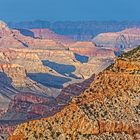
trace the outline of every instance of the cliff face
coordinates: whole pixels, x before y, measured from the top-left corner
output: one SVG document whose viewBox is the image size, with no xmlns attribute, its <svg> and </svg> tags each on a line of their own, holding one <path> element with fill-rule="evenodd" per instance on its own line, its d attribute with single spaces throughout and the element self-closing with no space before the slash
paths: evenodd
<svg viewBox="0 0 140 140">
<path fill-rule="evenodd" d="M 31 50 L 31 51 L 27 49 L 7 49 L 1 48 L 0 51 L 0 62 L 4 64 L 5 63 L 12 63 L 20 65 L 24 67 L 25 70 L 26 68 L 27 72 L 46 72 L 48 71 L 47 67 L 43 66 L 43 65 L 40 58 L 39 57 L 36 52 L 35 52 Z"/>
<path fill-rule="evenodd" d="M 8 27 L 5 23 L 1 21 L 0 24 L 0 47 L 3 48 L 16 48 L 20 49 L 24 48 L 29 49 L 35 49 L 54 50 L 67 50 L 83 55 L 92 56 L 96 56 L 97 52 L 99 55 L 103 50 L 99 48 L 97 48 L 101 50 L 102 51 L 98 51 L 98 49 L 96 53 L 96 47 L 94 43 L 87 41 L 75 41 L 65 36 L 59 35 L 53 32 L 48 29 L 33 29 L 29 31 L 31 33 L 23 33 L 23 31 L 14 29 L 13 30 L 8 28 Z M 106 50 L 107 54 L 105 52 L 104 55 L 108 56 L 108 54 L 114 54 L 114 50 Z M 27 34 L 32 34 L 30 35 Z M 27 29 L 26 31 L 27 32 Z M 101 54 L 102 56 L 102 53 Z"/>
<path fill-rule="evenodd" d="M 25 81 L 27 80 L 26 75 L 25 69 L 21 66 L 17 64 L 0 64 L 0 71 L 4 73 L 9 77 L 11 77 L 12 81 L 12 83 L 10 83 L 17 87 L 24 87 L 26 82 Z M 20 76 L 20 80 L 19 78 Z"/>
<path fill-rule="evenodd" d="M 139 114 L 140 106 L 140 70 L 140 47 L 139 47 L 129 52 L 124 54 L 116 60 L 116 62 L 101 73 L 95 77 L 94 81 L 91 83 L 90 87 L 85 90 L 81 95 L 72 99 L 68 106 L 67 106 L 58 113 L 51 117 L 38 120 L 32 121 L 19 125 L 14 132 L 10 139 L 22 138 L 33 139 L 51 139 L 49 140 L 58 139 L 79 139 L 83 140 L 92 139 L 118 139 L 139 140 L 140 136 L 140 118 Z"/>
<path fill-rule="evenodd" d="M 69 37 L 57 34 L 49 29 L 45 28 L 47 29 L 30 29 L 30 30 L 33 34 L 35 38 L 48 39 L 53 40 L 64 43 L 65 44 L 74 42 L 75 41 L 70 38 Z"/>
<path fill-rule="evenodd" d="M 78 54 L 90 56 L 93 56 L 93 52 L 95 49 L 95 45 L 91 42 L 74 42 L 76 43 L 72 43 L 68 45 L 69 49 L 70 50 Z"/>
</svg>

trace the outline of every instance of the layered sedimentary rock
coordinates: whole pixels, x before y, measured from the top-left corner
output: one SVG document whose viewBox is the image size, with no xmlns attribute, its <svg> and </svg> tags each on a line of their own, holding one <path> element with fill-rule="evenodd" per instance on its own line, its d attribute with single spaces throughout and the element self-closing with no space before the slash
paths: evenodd
<svg viewBox="0 0 140 140">
<path fill-rule="evenodd" d="M 32 31 L 35 38 L 47 39 L 52 40 L 53 40 L 64 43 L 65 44 L 74 42 L 75 41 L 69 38 L 69 37 L 57 34 L 49 29 L 45 28 L 47 29 L 33 29 L 29 30 Z"/>
<path fill-rule="evenodd" d="M 21 93 L 18 93 L 10 103 L 9 106 L 7 113 L 4 116 L 3 114 L 3 119 L 7 120 L 11 120 L 15 121 L 16 120 L 23 121 L 32 119 L 37 118 L 39 118 L 45 116 L 49 116 L 52 112 L 53 114 L 53 107 L 59 111 L 59 106 L 57 106 L 57 103 L 53 97 L 51 97 L 43 95 L 36 94 L 29 92 L 25 92 Z M 13 117 L 14 115 L 14 119 Z M 19 117 L 20 115 L 20 119 Z"/>
<path fill-rule="evenodd" d="M 6 24 L 7 23 L 5 23 L 2 21 L 0 21 L 0 47 L 10 47 L 8 46 L 15 47 L 19 47 L 19 46 L 23 47 L 23 46 L 22 42 L 21 42 L 14 38 L 14 34 L 13 34 L 12 30 L 10 30 Z"/>
<path fill-rule="evenodd" d="M 41 50 L 37 49 L 33 50 L 29 49 L 16 49 L 11 48 L 7 49 L 1 48 L 0 57 L 1 61 L 0 62 L 0 69 L 1 73 L 0 86 L 1 92 L 0 96 L 2 100 L 0 103 L 1 109 L 1 120 L 11 121 L 16 119 L 18 121 L 22 120 L 22 121 L 38 117 L 47 116 L 54 112 L 58 112 L 60 108 L 57 104 L 59 104 L 59 101 L 54 104 L 54 97 L 56 98 L 60 92 L 60 88 L 59 90 L 55 88 L 55 83 L 57 87 L 57 85 L 61 85 L 61 88 L 71 83 L 83 81 L 79 78 L 89 78 L 91 73 L 85 77 L 80 75 L 79 72 L 74 73 L 76 69 L 83 67 L 83 64 L 77 61 L 73 52 L 66 50 L 68 51 L 62 50 L 64 51 L 56 50 L 58 51 L 50 50 Z M 43 103 L 35 102 L 37 98 L 43 98 L 50 101 L 49 103 L 41 102 Z M 54 88 L 49 87 L 50 82 Z M 31 98 L 31 101 L 27 100 Z"/>
<path fill-rule="evenodd" d="M 61 45 L 63 48 L 63 44 L 62 46 L 61 44 L 61 43 L 56 42 L 52 40 L 44 39 L 45 40 L 39 39 L 35 39 L 31 37 L 24 36 L 17 30 L 10 30 L 7 25 L 3 22 L 1 20 L 0 25 L 1 23 L 0 34 L 0 46 L 3 47 L 7 47 L 22 48 L 27 47 L 38 48 L 42 47 L 40 48 L 55 47 L 59 47 L 57 46 L 61 47 Z"/>
<path fill-rule="evenodd" d="M 48 29 L 34 29 L 30 30 L 34 33 L 34 37 L 38 37 L 40 38 L 52 40 L 57 42 L 62 43 L 60 44 L 66 47 L 63 47 L 69 50 L 82 55 L 93 56 L 101 55 L 102 57 L 102 55 L 107 56 L 111 55 L 114 56 L 114 50 L 112 49 L 107 49 L 97 48 L 95 44 L 89 41 L 77 41 L 77 42 L 71 39 L 71 41 L 68 37 L 64 36 L 58 35 Z"/>
<path fill-rule="evenodd" d="M 52 140 L 56 139 L 79 139 L 83 140 L 92 139 L 118 139 L 135 140 L 139 140 L 140 136 L 140 118 L 139 114 L 140 98 L 140 62 L 140 46 L 132 51 L 124 54 L 116 60 L 115 64 L 112 65 L 95 77 L 94 81 L 90 85 L 81 95 L 72 99 L 68 106 L 67 106 L 58 113 L 51 117 L 32 121 L 19 125 L 14 132 L 10 139 L 18 139 L 16 138 L 25 139 L 48 139 Z"/>
<path fill-rule="evenodd" d="M 12 82 L 11 84 L 13 84 L 13 85 L 18 87 L 19 86 L 24 87 L 26 82 L 25 83 L 26 79 L 26 74 L 25 69 L 21 66 L 17 64 L 0 64 L 0 71 L 4 73 L 10 78 L 11 78 Z M 5 80 L 4 78 L 3 80 Z"/>
<path fill-rule="evenodd" d="M 96 58 L 92 57 L 94 58 L 90 58 L 88 62 L 89 63 L 85 63 L 81 65 L 78 65 L 76 71 L 74 73 L 80 77 L 83 77 L 81 78 L 86 79 L 90 77 L 93 73 L 96 74 L 97 74 L 102 71 L 106 68 L 111 64 L 114 63 L 114 60 L 111 56 L 111 58 L 95 57 Z"/>
<path fill-rule="evenodd" d="M 76 42 L 69 45 L 69 50 L 74 51 L 76 53 L 83 55 L 93 56 L 93 53 L 95 49 L 95 44 L 94 44 L 91 42 Z"/>
<path fill-rule="evenodd" d="M 17 49 L 19 50 L 15 49 L 7 49 L 1 48 L 0 51 L 0 62 L 3 63 L 11 63 L 18 64 L 24 67 L 27 71 L 28 72 L 46 72 L 48 71 L 47 67 L 43 66 L 43 65 L 40 58 L 39 57 L 34 51 L 31 51 L 27 49 Z"/>
<path fill-rule="evenodd" d="M 7 36 L 11 34 L 11 33 L 7 25 L 5 25 L 7 24 L 2 21 L 0 21 L 0 37 Z"/>
<path fill-rule="evenodd" d="M 100 47 L 114 48 L 122 50 L 126 49 L 130 49 L 135 47 L 139 45 L 140 43 L 140 29 L 138 28 L 129 28 L 131 29 L 126 29 L 119 32 L 118 32 L 102 33 L 96 36 L 93 40 L 94 44 L 95 42 L 97 46 Z"/>
<path fill-rule="evenodd" d="M 46 49 L 44 48 L 48 49 L 46 48 L 51 49 L 60 48 L 61 49 L 65 47 L 60 43 L 50 39 L 36 39 L 31 37 L 23 36 L 19 31 L 15 30 L 13 30 L 13 32 L 15 36 L 15 38 L 23 43 L 25 47 L 40 48 L 40 47 Z M 49 47 L 54 47 L 52 48 Z"/>
<path fill-rule="evenodd" d="M 24 48 L 36 49 L 53 50 L 67 50 L 83 55 L 92 56 L 96 56 L 97 53 L 102 55 L 103 49 L 96 48 L 95 44 L 91 42 L 85 41 L 79 42 L 81 41 L 74 41 L 64 36 L 58 35 L 47 29 L 31 29 L 34 31 L 31 31 L 33 35 L 31 36 L 27 35 L 28 36 L 23 35 L 20 30 L 12 29 L 14 30 L 9 29 L 7 25 L 3 22 L 0 22 L 1 26 L 0 31 L 0 47 L 3 48 L 19 48 L 17 49 Z M 106 49 L 104 54 L 113 54 L 114 52 L 114 50 L 110 50 L 108 49 L 107 51 Z M 43 38 L 37 38 L 37 36 L 41 36 L 42 33 L 42 36 L 45 34 L 45 37 Z M 35 34 L 40 34 L 38 35 L 34 35 Z M 39 33 L 40 31 L 41 33 Z"/>
<path fill-rule="evenodd" d="M 107 48 L 109 49 L 103 48 L 98 48 L 95 43 L 91 42 L 85 42 L 87 41 L 83 42 L 78 42 L 80 41 L 73 43 L 72 42 L 69 46 L 69 50 L 70 50 L 78 54 L 84 55 L 86 56 L 101 57 L 99 56 L 104 57 L 115 57 L 115 53 L 113 52 L 116 51 L 112 48 L 113 49 L 109 48 L 111 49 Z"/>
</svg>

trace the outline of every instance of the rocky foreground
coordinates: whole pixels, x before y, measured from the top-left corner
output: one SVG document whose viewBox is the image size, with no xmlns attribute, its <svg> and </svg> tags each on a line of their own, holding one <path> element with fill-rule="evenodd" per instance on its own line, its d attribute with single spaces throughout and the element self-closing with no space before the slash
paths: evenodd
<svg viewBox="0 0 140 140">
<path fill-rule="evenodd" d="M 71 102 L 59 112 L 53 116 L 48 118 L 44 118 L 39 120 L 30 121 L 17 126 L 13 134 L 9 139 L 11 140 L 24 139 L 32 139 L 36 140 L 40 139 L 59 140 L 88 140 L 103 140 L 111 139 L 135 140 L 140 140 L 140 78 L 140 47 L 139 47 L 129 52 L 124 54 L 116 60 L 115 64 L 111 65 L 105 70 L 96 76 L 93 82 L 91 83 L 89 88 L 88 88 L 77 97 L 73 98 Z"/>
</svg>

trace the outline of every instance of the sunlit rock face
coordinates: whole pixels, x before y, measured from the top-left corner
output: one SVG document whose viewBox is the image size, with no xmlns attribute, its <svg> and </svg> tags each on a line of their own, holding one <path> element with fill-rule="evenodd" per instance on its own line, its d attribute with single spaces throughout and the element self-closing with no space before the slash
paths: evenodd
<svg viewBox="0 0 140 140">
<path fill-rule="evenodd" d="M 91 42 L 87 41 L 75 41 L 67 39 L 67 37 L 59 35 L 47 30 L 43 33 L 45 37 L 44 38 L 32 36 L 26 36 L 21 33 L 21 31 L 14 29 L 9 29 L 5 23 L 1 22 L 0 31 L 0 137 L 2 132 L 6 133 L 6 135 L 11 133 L 17 124 L 27 121 L 39 118 L 52 116 L 61 110 L 74 97 L 79 95 L 87 89 L 90 85 L 94 78 L 94 74 L 97 74 L 114 62 L 114 50 L 112 49 L 97 48 L 95 44 Z M 34 31 L 38 34 L 38 30 Z"/>
<path fill-rule="evenodd" d="M 140 95 L 140 59 L 140 47 L 133 50 L 126 53 L 123 53 L 120 57 L 116 59 L 115 63 L 111 65 L 105 70 L 94 77 L 94 81 L 89 85 L 89 87 L 78 96 L 72 99 L 70 103 L 61 110 L 61 111 L 50 117 L 32 121 L 18 125 L 13 134 L 10 138 L 11 140 L 17 138 L 24 139 L 32 139 L 36 138 L 41 139 L 51 139 L 49 140 L 58 139 L 80 139 L 84 140 L 89 139 L 119 139 L 138 140 L 140 135 L 140 122 L 139 111 L 140 101 L 139 103 Z M 61 93 L 65 96 L 65 100 L 61 100 L 62 103 L 68 99 L 66 95 L 69 93 L 74 95 L 79 94 L 76 90 L 68 88 Z M 84 88 L 86 83 L 82 83 Z M 77 89 L 80 85 L 77 85 Z M 58 98 L 59 101 L 62 98 Z"/>
</svg>

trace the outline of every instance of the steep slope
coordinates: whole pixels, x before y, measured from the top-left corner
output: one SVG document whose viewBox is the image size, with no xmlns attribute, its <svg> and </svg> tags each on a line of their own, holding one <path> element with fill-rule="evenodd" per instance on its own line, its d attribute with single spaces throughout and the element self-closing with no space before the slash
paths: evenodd
<svg viewBox="0 0 140 140">
<path fill-rule="evenodd" d="M 140 113 L 139 115 L 140 107 L 140 53 L 140 47 L 139 47 L 129 52 L 124 54 L 116 60 L 115 64 L 111 65 L 104 71 L 95 77 L 95 79 L 87 90 L 79 96 L 72 99 L 68 106 L 66 106 L 63 110 L 51 117 L 38 120 L 32 121 L 19 125 L 14 132 L 10 139 L 11 140 L 15 140 L 19 138 L 34 139 L 47 139 L 52 140 L 56 139 L 61 140 L 66 139 L 70 140 L 77 139 L 81 140 L 94 139 L 114 139 L 135 140 L 139 140 L 140 136 Z"/>
<path fill-rule="evenodd" d="M 53 96 L 57 95 L 59 92 L 52 88 L 46 87 L 32 80 L 28 77 L 25 69 L 21 65 L 15 64 L 0 64 L 0 100 L 1 98 L 0 105 L 1 110 L 0 117 L 0 121 L 5 120 L 9 121 L 14 120 L 25 120 L 29 118 L 22 116 L 22 118 L 21 118 L 19 113 L 23 111 L 21 110 L 19 111 L 13 111 L 17 109 L 10 103 L 13 102 L 18 102 L 18 101 L 20 97 L 19 105 L 17 105 L 17 107 L 19 106 L 21 107 L 28 102 L 27 98 L 31 98 L 30 104 L 35 104 L 34 101 L 35 101 L 37 97 L 38 99 L 41 98 L 40 100 L 42 100 L 42 98 L 46 99 L 48 101 L 53 102 Z M 24 114 L 28 113 L 26 109 L 24 107 Z M 9 109 L 12 108 L 12 111 Z M 9 115 L 9 110 L 10 112 L 10 114 Z"/>
</svg>

